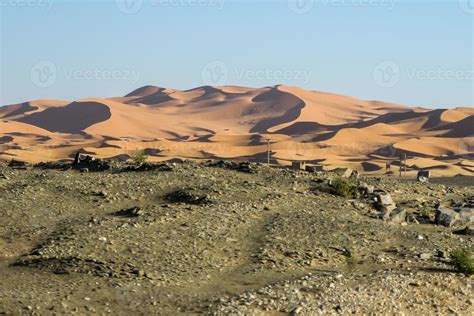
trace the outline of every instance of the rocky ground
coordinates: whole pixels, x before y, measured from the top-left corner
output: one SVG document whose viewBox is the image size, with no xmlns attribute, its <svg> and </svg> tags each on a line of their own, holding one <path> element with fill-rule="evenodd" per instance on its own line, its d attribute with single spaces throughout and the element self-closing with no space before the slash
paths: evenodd
<svg viewBox="0 0 474 316">
<path fill-rule="evenodd" d="M 188 162 L 147 168 L 119 167 L 97 172 L 86 170 L 52 170 L 55 166 L 17 168 L 0 167 L 0 314 L 139 314 L 188 315 L 192 314 L 237 315 L 389 314 L 474 314 L 473 279 L 455 271 L 450 264 L 449 252 L 459 247 L 474 248 L 472 232 L 459 233 L 466 225 L 465 221 L 449 223 L 448 227 L 437 224 L 436 209 L 459 206 L 468 211 L 473 193 L 474 178 L 431 179 L 429 183 L 393 177 L 359 177 L 358 184 L 389 192 L 399 210 L 403 210 L 403 218 L 384 217 L 371 195 L 347 199 L 322 188 L 334 175 L 330 173 L 314 173 L 256 165 L 243 165 L 228 163 L 199 164 Z"/>
</svg>

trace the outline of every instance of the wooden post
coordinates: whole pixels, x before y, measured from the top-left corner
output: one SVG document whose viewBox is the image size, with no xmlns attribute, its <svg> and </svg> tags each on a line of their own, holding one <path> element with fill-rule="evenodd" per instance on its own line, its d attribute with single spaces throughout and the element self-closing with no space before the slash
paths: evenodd
<svg viewBox="0 0 474 316">
<path fill-rule="evenodd" d="M 73 165 L 78 165 L 80 161 L 80 152 L 77 152 L 75 155 L 75 156 L 74 160 Z"/>
<path fill-rule="evenodd" d="M 405 152 L 403 155 L 404 164 L 403 166 L 404 172 L 404 176 L 406 176 L 407 168 L 407 164 L 406 159 L 407 161 L 407 156 Z"/>
<path fill-rule="evenodd" d="M 402 169 L 403 157 L 404 156 L 400 155 L 399 166 L 399 177 L 402 177 Z"/>
<path fill-rule="evenodd" d="M 267 141 L 267 165 L 270 165 L 270 139 L 266 139 Z"/>
</svg>

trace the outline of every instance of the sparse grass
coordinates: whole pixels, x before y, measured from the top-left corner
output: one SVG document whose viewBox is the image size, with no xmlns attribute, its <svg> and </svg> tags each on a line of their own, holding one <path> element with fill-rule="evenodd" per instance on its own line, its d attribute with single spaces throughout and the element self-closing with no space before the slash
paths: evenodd
<svg viewBox="0 0 474 316">
<path fill-rule="evenodd" d="M 425 218 L 429 218 L 431 213 L 431 211 L 429 207 L 425 206 L 424 206 L 418 211 L 420 211 L 420 215 Z"/>
<path fill-rule="evenodd" d="M 132 160 L 134 164 L 139 165 L 140 165 L 146 162 L 147 158 L 144 151 L 142 150 L 138 150 L 140 151 L 136 151 L 131 157 L 131 161 Z"/>
<path fill-rule="evenodd" d="M 472 251 L 471 251 L 467 249 L 457 249 L 453 251 L 450 253 L 451 263 L 457 271 L 458 271 L 465 274 L 465 275 L 470 276 L 474 274 L 474 265 L 472 257 Z"/>
<path fill-rule="evenodd" d="M 336 177 L 332 182 L 332 186 L 334 190 L 335 194 L 336 194 L 343 197 L 350 198 L 356 198 L 357 196 L 357 187 L 353 181 L 349 179 L 340 177 Z"/>
</svg>

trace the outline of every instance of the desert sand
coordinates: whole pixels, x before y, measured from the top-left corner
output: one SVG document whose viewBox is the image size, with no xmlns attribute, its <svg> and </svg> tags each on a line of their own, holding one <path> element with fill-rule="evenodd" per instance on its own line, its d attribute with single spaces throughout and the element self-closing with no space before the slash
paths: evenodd
<svg viewBox="0 0 474 316">
<path fill-rule="evenodd" d="M 394 161 L 392 170 L 397 171 L 399 154 L 406 153 L 409 173 L 423 168 L 431 170 L 434 175 L 472 175 L 474 171 L 474 109 L 467 107 L 432 110 L 374 101 L 365 101 L 350 97 L 292 87 L 278 85 L 259 89 L 233 86 L 217 87 L 206 86 L 184 91 L 150 86 L 140 88 L 123 97 L 82 99 L 73 102 L 57 100 L 40 100 L 0 107 L 0 160 L 16 159 L 31 162 L 71 159 L 77 151 L 101 158 L 126 159 L 139 150 L 144 150 L 151 162 L 173 159 L 228 159 L 266 162 L 267 140 L 270 140 L 271 164 L 287 165 L 296 160 L 304 160 L 329 170 L 341 167 L 350 167 L 364 173 L 384 173 L 386 162 Z"/>
</svg>

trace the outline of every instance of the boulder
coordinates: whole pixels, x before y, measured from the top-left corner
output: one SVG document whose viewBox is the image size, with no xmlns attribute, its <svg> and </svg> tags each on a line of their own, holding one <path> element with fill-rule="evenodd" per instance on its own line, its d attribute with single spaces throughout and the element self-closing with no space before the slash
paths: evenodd
<svg viewBox="0 0 474 316">
<path fill-rule="evenodd" d="M 258 164 L 254 163 L 246 162 L 239 162 L 241 163 L 231 161 L 215 160 L 209 160 L 211 161 L 207 161 L 205 165 L 211 167 L 218 167 L 226 169 L 236 170 L 241 172 L 250 173 L 257 173 L 258 169 L 257 168 Z"/>
<path fill-rule="evenodd" d="M 389 193 L 384 191 L 377 191 L 375 194 L 375 206 L 377 210 L 381 211 L 384 216 L 384 218 L 387 213 L 390 213 L 396 209 L 397 207 Z"/>
<path fill-rule="evenodd" d="M 383 205 L 393 205 L 394 203 L 394 202 L 390 194 L 386 192 L 382 191 L 381 192 L 377 192 L 376 196 L 376 200 L 378 204 Z"/>
<path fill-rule="evenodd" d="M 2 179 L 9 180 L 8 176 L 3 173 L 4 172 L 0 170 L 0 179 Z"/>
<path fill-rule="evenodd" d="M 459 221 L 463 223 L 474 223 L 474 209 L 468 208 L 462 208 L 458 211 L 459 217 Z"/>
<path fill-rule="evenodd" d="M 367 184 L 362 182 L 362 183 L 359 184 L 358 189 L 359 193 L 363 196 L 368 196 L 374 193 L 374 186 L 370 185 Z"/>
<path fill-rule="evenodd" d="M 394 223 L 401 223 L 405 222 L 407 214 L 405 210 L 399 207 L 396 208 L 389 212 L 387 212 L 383 215 L 383 219 L 386 221 Z"/>
<path fill-rule="evenodd" d="M 26 169 L 27 165 L 27 163 L 26 162 L 13 159 L 9 162 L 8 167 L 15 169 Z"/>
<path fill-rule="evenodd" d="M 465 228 L 458 230 L 454 231 L 453 233 L 458 235 L 473 236 L 474 236 L 474 224 L 470 224 L 465 227 Z"/>
<path fill-rule="evenodd" d="M 450 227 L 454 225 L 458 219 L 459 217 L 459 213 L 458 213 L 452 209 L 446 208 L 438 208 L 436 214 L 435 220 L 436 224 L 445 226 L 446 227 Z"/>
<path fill-rule="evenodd" d="M 122 217 L 135 217 L 142 216 L 144 213 L 140 207 L 131 207 L 133 208 L 123 209 L 114 213 L 114 215 Z"/>
<path fill-rule="evenodd" d="M 422 183 L 428 183 L 428 178 L 421 176 L 422 177 L 417 177 L 417 180 Z"/>
<path fill-rule="evenodd" d="M 323 166 L 307 166 L 309 165 L 305 166 L 305 170 L 308 172 L 319 172 L 323 171 Z"/>
</svg>

